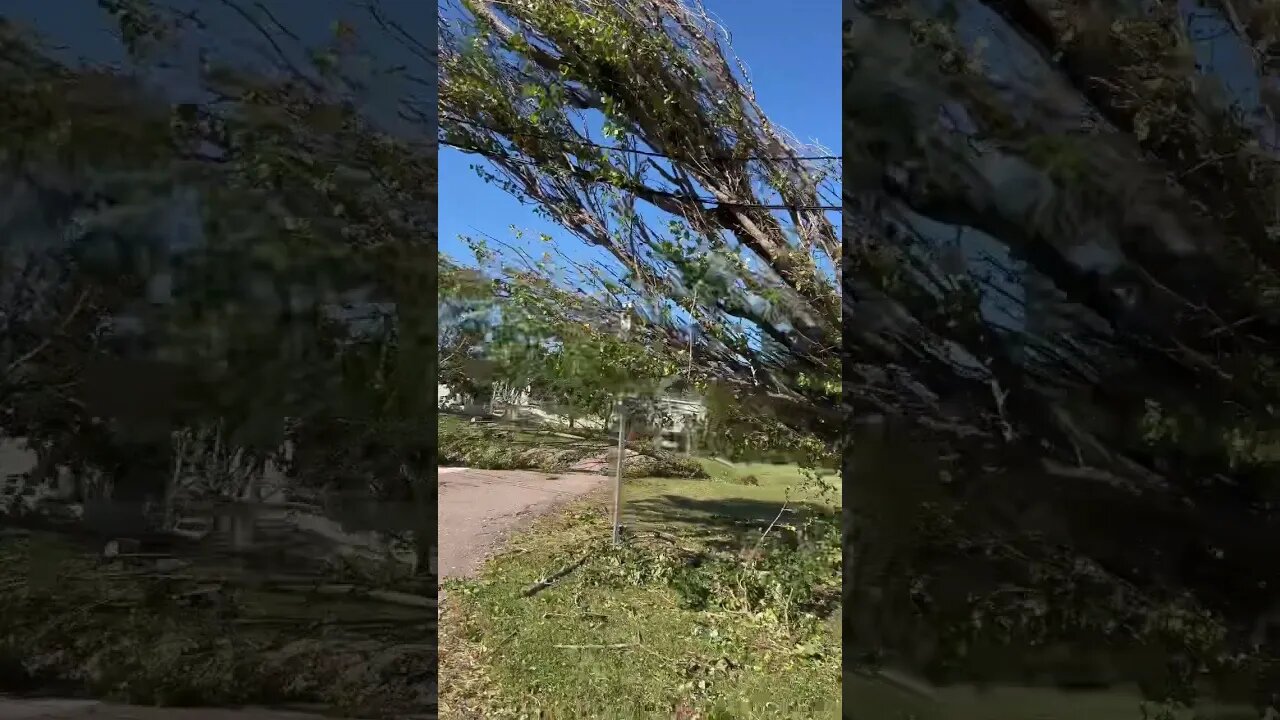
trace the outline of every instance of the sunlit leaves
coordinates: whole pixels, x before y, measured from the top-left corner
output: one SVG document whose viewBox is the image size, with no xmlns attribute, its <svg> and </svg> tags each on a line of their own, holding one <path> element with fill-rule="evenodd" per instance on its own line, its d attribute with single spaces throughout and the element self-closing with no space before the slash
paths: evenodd
<svg viewBox="0 0 1280 720">
<path fill-rule="evenodd" d="M 696 7 L 636 0 L 584 3 L 536 0 L 514 3 L 467 0 L 463 22 L 443 28 L 441 70 L 441 123 L 445 139 L 490 161 L 477 172 L 590 245 L 605 249 L 617 260 L 603 272 L 583 271 L 592 283 L 578 292 L 617 299 L 625 297 L 642 305 L 656 342 L 681 349 L 688 334 L 675 308 L 696 317 L 703 340 L 701 372 L 790 391 L 791 364 L 811 364 L 831 370 L 838 341 L 838 294 L 829 274 L 817 270 L 815 257 L 836 258 L 838 243 L 832 224 L 816 215 L 789 229 L 770 214 L 750 210 L 743 216 L 705 206 L 703 195 L 721 196 L 746 208 L 772 201 L 770 184 L 785 204 L 820 205 L 828 173 L 786 156 L 800 154 L 797 145 L 767 122 L 741 78 L 718 27 Z M 756 344 L 747 335 L 772 335 L 787 345 L 802 325 L 831 355 L 787 356 L 789 348 Z M 655 221 L 654 208 L 681 222 Z M 595 147 L 607 140 L 618 150 Z"/>
</svg>

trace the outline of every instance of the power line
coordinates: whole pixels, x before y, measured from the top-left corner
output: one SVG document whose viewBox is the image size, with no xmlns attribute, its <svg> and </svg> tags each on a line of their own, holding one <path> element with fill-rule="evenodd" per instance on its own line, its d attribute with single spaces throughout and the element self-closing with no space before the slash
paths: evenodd
<svg viewBox="0 0 1280 720">
<path fill-rule="evenodd" d="M 623 153 L 667 159 L 673 159 L 674 156 L 660 152 L 605 145 L 585 140 L 572 140 L 535 133 L 519 132 L 507 132 L 475 121 L 458 118 L 450 118 L 450 121 L 510 137 L 520 137 L 553 141 Z M 842 156 L 830 155 L 798 156 L 789 155 L 771 156 L 752 156 L 714 155 L 707 158 L 713 160 L 727 160 L 814 161 L 842 161 Z M 440 141 L 447 145 L 452 145 L 450 142 Z"/>
<path fill-rule="evenodd" d="M 826 205 L 799 205 L 777 204 L 747 203 L 728 201 L 722 201 L 708 197 L 665 192 L 665 195 L 674 199 L 692 201 L 712 206 L 728 208 L 755 209 L 777 211 L 809 211 L 840 212 L 844 209 L 840 206 Z M 453 143 L 441 138 L 438 142 L 444 146 L 451 147 L 470 153 L 483 154 L 478 148 Z M 505 161 L 531 165 L 539 165 L 538 161 L 524 158 L 506 157 Z M 605 184 L 605 180 L 587 180 L 593 182 Z"/>
<path fill-rule="evenodd" d="M 663 195 L 674 199 L 690 201 L 726 208 L 756 209 L 782 211 L 821 211 L 840 212 L 844 209 L 840 206 L 826 205 L 799 205 L 747 203 L 728 201 L 721 201 L 714 198 L 661 191 Z M 479 150 L 475 148 L 456 144 L 443 140 L 439 140 L 443 145 L 465 151 L 480 154 Z M 539 165 L 536 160 L 530 159 L 507 157 L 505 161 L 531 165 Z M 607 181 L 601 180 L 585 179 L 590 182 L 607 184 Z"/>
</svg>

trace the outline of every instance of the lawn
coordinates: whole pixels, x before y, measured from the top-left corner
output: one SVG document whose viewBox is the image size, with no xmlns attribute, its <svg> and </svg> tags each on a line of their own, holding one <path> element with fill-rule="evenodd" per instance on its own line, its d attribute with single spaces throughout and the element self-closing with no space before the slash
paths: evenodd
<svg viewBox="0 0 1280 720">
<path fill-rule="evenodd" d="M 837 498 L 810 490 L 794 466 L 725 466 L 702 460 L 712 479 L 640 479 L 626 483 L 625 545 L 611 548 L 607 496 L 595 497 L 541 521 L 511 542 L 503 554 L 490 561 L 477 580 L 453 584 L 441 629 L 442 718 L 542 717 L 547 718 L 838 718 L 840 686 L 839 558 L 838 542 L 811 546 L 805 540 L 805 518 L 832 519 Z M 581 560 L 582 564 L 529 597 L 527 590 Z M 777 518 L 777 523 L 764 543 L 760 535 Z M 743 555 L 756 549 L 762 554 L 758 562 Z"/>
</svg>

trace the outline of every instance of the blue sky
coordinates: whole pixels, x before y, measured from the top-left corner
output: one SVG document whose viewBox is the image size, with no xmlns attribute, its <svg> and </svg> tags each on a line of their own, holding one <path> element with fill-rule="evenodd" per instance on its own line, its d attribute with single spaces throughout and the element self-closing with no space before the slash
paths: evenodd
<svg viewBox="0 0 1280 720">
<path fill-rule="evenodd" d="M 706 0 L 706 7 L 730 33 L 736 53 L 744 60 L 760 103 L 770 118 L 804 143 L 818 143 L 839 155 L 841 124 L 841 6 L 830 0 L 804 0 L 781 5 L 774 0 Z M 457 238 L 462 234 L 487 234 L 505 241 L 512 241 L 511 225 L 530 232 L 533 239 L 541 232 L 566 241 L 561 245 L 573 255 L 586 252 L 581 242 L 539 217 L 508 194 L 480 179 L 470 167 L 482 160 L 449 148 L 440 148 L 440 249 L 455 258 L 471 260 L 467 246 Z"/>
</svg>

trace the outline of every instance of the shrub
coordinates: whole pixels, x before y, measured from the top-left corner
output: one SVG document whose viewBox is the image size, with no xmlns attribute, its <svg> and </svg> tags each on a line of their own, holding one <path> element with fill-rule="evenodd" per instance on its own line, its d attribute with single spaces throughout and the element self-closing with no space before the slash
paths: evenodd
<svg viewBox="0 0 1280 720">
<path fill-rule="evenodd" d="M 629 478 L 650 477 L 679 478 L 707 478 L 708 474 L 700 463 L 693 459 L 664 453 L 639 455 L 630 457 L 624 467 L 624 475 Z"/>
</svg>

